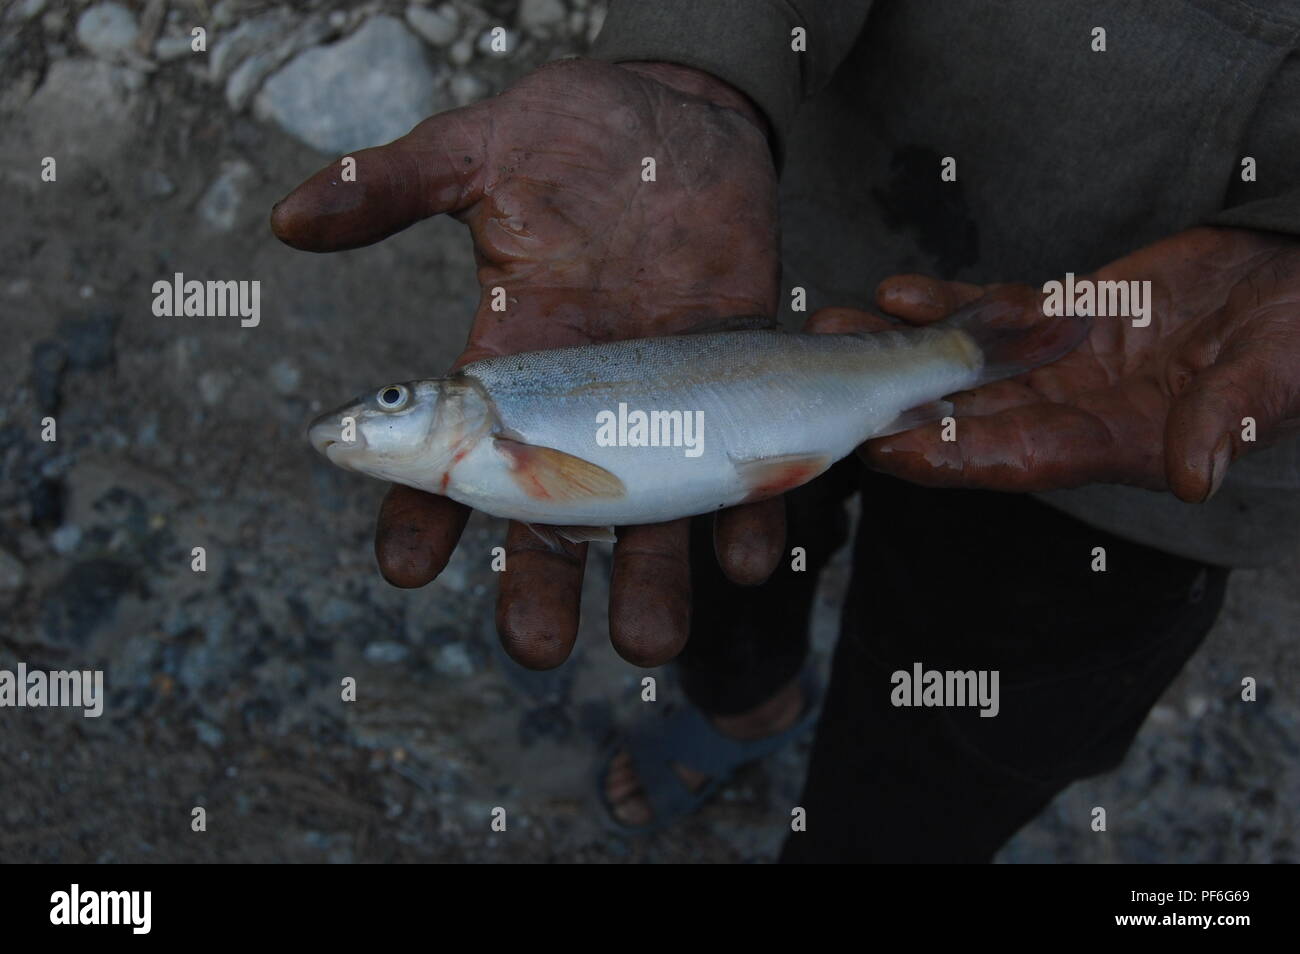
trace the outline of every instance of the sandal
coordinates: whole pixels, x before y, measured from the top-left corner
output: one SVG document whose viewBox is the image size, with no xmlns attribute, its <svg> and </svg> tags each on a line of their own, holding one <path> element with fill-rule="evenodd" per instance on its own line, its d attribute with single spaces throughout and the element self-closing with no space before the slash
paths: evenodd
<svg viewBox="0 0 1300 954">
<path fill-rule="evenodd" d="M 699 809 L 741 767 L 776 752 L 813 727 L 817 719 L 821 692 L 810 672 L 806 670 L 800 680 L 805 696 L 804 713 L 793 726 L 775 735 L 746 742 L 721 734 L 698 709 L 687 704 L 661 718 L 647 719 L 609 747 L 597 763 L 596 792 L 608 824 L 625 835 L 650 834 Z M 624 749 L 630 754 L 634 770 L 653 814 L 653 821 L 643 826 L 630 826 L 618 820 L 604 788 L 615 755 Z M 710 777 L 698 790 L 690 789 L 673 768 L 675 762 Z"/>
</svg>

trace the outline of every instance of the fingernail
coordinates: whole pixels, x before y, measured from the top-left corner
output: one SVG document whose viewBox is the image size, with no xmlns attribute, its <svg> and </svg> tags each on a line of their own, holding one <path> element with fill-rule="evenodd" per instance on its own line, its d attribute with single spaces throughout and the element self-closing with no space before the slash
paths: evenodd
<svg viewBox="0 0 1300 954">
<path fill-rule="evenodd" d="M 1214 449 L 1211 459 L 1210 485 L 1205 500 L 1212 498 L 1219 489 L 1226 475 L 1231 458 L 1231 440 L 1230 435 L 1224 435 Z"/>
</svg>

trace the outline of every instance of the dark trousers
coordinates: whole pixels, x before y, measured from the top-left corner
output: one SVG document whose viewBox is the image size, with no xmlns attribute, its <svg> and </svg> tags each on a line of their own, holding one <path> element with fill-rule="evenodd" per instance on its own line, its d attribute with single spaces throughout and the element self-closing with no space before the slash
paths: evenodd
<svg viewBox="0 0 1300 954">
<path fill-rule="evenodd" d="M 804 546 L 809 568 L 795 573 L 788 557 L 769 583 L 756 589 L 733 586 L 716 571 L 705 521 L 697 521 L 693 558 L 696 588 L 690 643 L 678 662 L 686 696 L 707 714 L 732 714 L 752 708 L 799 674 L 808 651 L 808 619 L 819 572 L 847 536 L 844 497 L 856 488 L 862 494 L 862 517 L 854 545 L 852 578 L 802 803 L 808 829 L 788 836 L 781 859 L 787 862 L 874 861 L 909 862 L 984 862 L 1070 782 L 1118 766 L 1150 709 L 1203 639 L 1222 606 L 1228 571 L 1119 539 L 1022 495 L 922 488 L 868 472 L 851 460 L 787 498 L 787 547 Z M 980 717 L 978 707 L 895 707 L 893 672 L 912 672 L 916 662 L 926 670 L 998 670 L 1000 699 L 997 717 Z M 1093 572 L 1094 547 L 1105 548 L 1106 571 Z"/>
</svg>

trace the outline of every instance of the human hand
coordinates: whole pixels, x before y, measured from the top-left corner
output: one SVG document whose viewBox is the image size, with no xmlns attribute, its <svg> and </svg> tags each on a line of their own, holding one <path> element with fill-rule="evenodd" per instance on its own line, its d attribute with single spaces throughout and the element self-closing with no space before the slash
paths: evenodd
<svg viewBox="0 0 1300 954">
<path fill-rule="evenodd" d="M 774 171 L 763 119 L 741 94 L 706 73 L 665 63 L 612 64 L 569 59 L 545 65 L 489 101 L 432 116 L 395 143 L 355 153 L 355 182 L 342 181 L 339 161 L 327 166 L 276 205 L 270 222 L 276 235 L 294 248 L 322 252 L 369 245 L 434 214 L 451 214 L 470 227 L 482 293 L 467 345 L 454 367 L 491 356 L 619 339 L 691 332 L 726 316 L 775 314 L 779 275 Z M 639 665 L 657 665 L 675 656 L 685 643 L 689 618 L 688 519 L 620 529 L 615 549 L 610 604 L 610 636 L 619 654 Z M 524 525 L 510 523 L 496 619 L 507 652 L 526 667 L 550 668 L 567 658 L 576 637 L 586 543 L 552 551 Z M 443 570 L 467 522 L 469 509 L 449 499 L 394 485 L 381 506 L 375 548 L 382 575 L 396 586 L 426 585 Z M 773 571 L 784 542 L 784 505 L 779 498 L 718 513 L 714 544 L 723 570 L 738 583 L 759 583 Z M 643 159 L 655 159 L 655 181 L 643 181 Z M 492 310 L 497 288 L 505 290 L 506 310 Z"/>
<path fill-rule="evenodd" d="M 1152 281 L 1151 323 L 1142 328 L 1121 317 L 1094 317 L 1089 338 L 1061 360 L 1016 378 L 990 384 L 955 396 L 956 441 L 943 442 L 938 423 L 868 442 L 858 452 L 871 467 L 919 484 L 1028 492 L 1075 487 L 1090 483 L 1119 483 L 1172 492 L 1187 503 L 1206 500 L 1220 487 L 1232 459 L 1300 429 L 1300 242 L 1284 236 L 1233 229 L 1194 228 L 1119 258 L 1087 278 Z M 1026 286 L 977 286 L 906 274 L 883 281 L 875 294 L 881 311 L 911 323 L 932 323 L 986 293 L 1024 300 L 1026 308 L 1041 309 L 1042 294 Z M 809 320 L 814 331 L 878 330 L 880 319 L 846 309 L 824 309 Z M 1243 418 L 1254 418 L 1256 442 L 1245 440 Z"/>
</svg>

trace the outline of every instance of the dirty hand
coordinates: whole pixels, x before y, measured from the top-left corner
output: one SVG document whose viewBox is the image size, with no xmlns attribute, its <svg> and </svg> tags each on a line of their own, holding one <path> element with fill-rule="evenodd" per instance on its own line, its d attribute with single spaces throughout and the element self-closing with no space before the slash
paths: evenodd
<svg viewBox="0 0 1300 954">
<path fill-rule="evenodd" d="M 1233 229 L 1197 228 L 1177 234 L 1112 262 L 1087 279 L 1151 281 L 1150 325 L 1136 328 L 1128 317 L 1094 317 L 1090 335 L 1074 352 L 1052 365 L 955 396 L 956 440 L 944 442 L 940 423 L 868 442 L 858 451 L 872 468 L 921 484 L 1024 492 L 1069 488 L 1091 483 L 1119 483 L 1172 492 L 1186 502 L 1202 502 L 1219 489 L 1232 459 L 1300 428 L 1300 241 L 1277 235 Z M 877 305 L 886 313 L 914 324 L 935 321 L 985 293 L 1022 299 L 1027 308 L 1041 309 L 1042 294 L 1025 286 L 977 286 L 906 274 L 885 280 L 876 291 Z M 877 330 L 881 320 L 849 309 L 823 309 L 808 321 L 812 331 Z M 1254 419 L 1256 441 L 1246 440 L 1244 418 Z"/>
<path fill-rule="evenodd" d="M 706 73 L 664 63 L 611 64 L 569 59 L 541 67 L 492 100 L 433 116 L 392 144 L 355 153 L 355 181 L 342 181 L 340 161 L 323 169 L 275 206 L 271 223 L 276 236 L 295 248 L 324 252 L 367 246 L 434 214 L 453 214 L 472 231 L 482 294 L 466 349 L 454 366 L 496 355 L 690 331 L 727 316 L 774 315 L 779 282 L 774 171 L 763 120 L 740 93 Z M 686 642 L 690 605 L 687 519 L 664 524 L 620 528 L 615 549 L 609 620 L 612 641 L 622 656 L 639 665 L 657 665 L 675 656 Z M 551 668 L 566 659 L 576 637 L 586 543 L 555 554 L 523 524 L 510 524 L 497 607 L 497 626 L 509 655 L 530 668 Z M 462 532 L 470 511 L 449 499 L 393 485 L 381 509 L 375 546 L 381 571 L 395 586 L 420 587 L 441 573 Z M 738 583 L 761 583 L 775 567 L 784 539 L 784 504 L 778 499 L 722 511 L 715 526 L 715 545 L 723 569 Z M 646 158 L 655 159 L 654 181 L 643 179 Z M 504 290 L 505 311 L 493 307 L 496 287 Z"/>
</svg>

